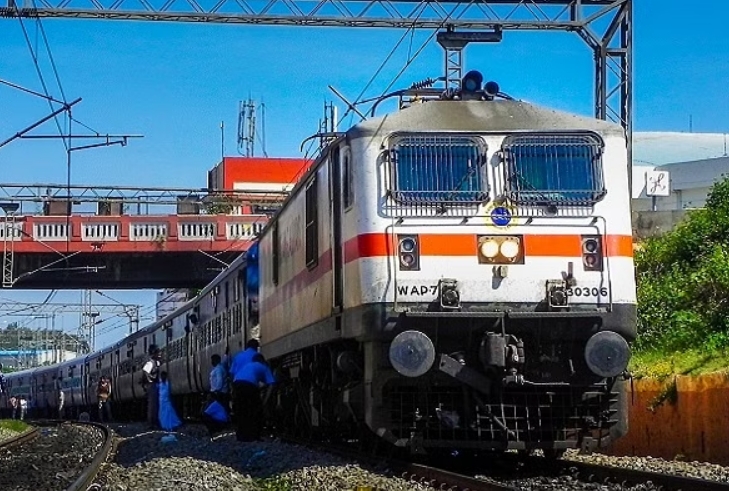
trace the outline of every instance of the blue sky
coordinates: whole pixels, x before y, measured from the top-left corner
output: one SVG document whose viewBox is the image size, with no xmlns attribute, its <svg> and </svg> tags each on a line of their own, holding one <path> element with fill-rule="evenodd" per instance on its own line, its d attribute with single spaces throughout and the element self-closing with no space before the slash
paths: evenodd
<svg viewBox="0 0 729 491">
<path fill-rule="evenodd" d="M 214 25 L 203 24 L 46 19 L 43 23 L 67 99 L 84 98 L 74 111 L 74 116 L 101 133 L 143 134 L 145 138 L 131 141 L 129 145 L 74 153 L 71 181 L 80 184 L 191 187 L 204 187 L 206 171 L 220 160 L 220 121 L 225 121 L 226 155 L 236 155 L 235 138 L 238 102 L 250 96 L 267 104 L 267 148 L 270 156 L 300 157 L 299 142 L 316 131 L 324 101 L 335 99 L 326 87 L 331 84 L 354 100 L 404 32 L 400 30 Z M 694 132 L 729 132 L 729 55 L 729 41 L 724 23 L 729 17 L 729 3 L 722 0 L 707 1 L 695 7 L 678 0 L 655 2 L 635 0 L 635 129 L 641 131 L 688 131 L 691 116 Z M 532 33 L 507 31 L 499 45 L 471 45 L 466 52 L 466 68 L 480 70 L 514 97 L 586 115 L 593 113 L 592 54 L 582 40 L 572 33 Z M 0 149 L 1 182 L 65 182 L 66 158 L 61 142 L 16 141 Z M 0 19 L 0 78 L 40 91 L 41 85 L 17 19 Z M 0 85 L 0 141 L 47 114 L 48 106 L 41 100 Z M 443 54 L 433 40 L 393 87 L 398 88 L 427 77 L 442 75 Z M 409 37 L 366 92 L 366 96 L 378 95 L 388 86 L 408 58 Z M 119 301 L 152 305 L 154 292 L 110 292 Z M 60 97 L 46 53 L 40 52 L 41 70 L 54 96 Z M 40 302 L 48 292 L 5 292 L 0 293 L 5 298 Z M 98 339 L 101 345 L 112 341 L 126 331 L 123 320 L 106 323 L 122 325 Z M 415 51 L 432 33 L 425 30 L 414 35 L 411 50 Z M 60 292 L 55 301 L 79 302 L 80 292 Z M 63 320 L 65 330 L 73 331 L 78 319 L 71 315 Z M 35 23 L 24 21 L 34 43 L 37 35 Z M 55 125 L 47 123 L 35 133 L 55 133 Z"/>
</svg>

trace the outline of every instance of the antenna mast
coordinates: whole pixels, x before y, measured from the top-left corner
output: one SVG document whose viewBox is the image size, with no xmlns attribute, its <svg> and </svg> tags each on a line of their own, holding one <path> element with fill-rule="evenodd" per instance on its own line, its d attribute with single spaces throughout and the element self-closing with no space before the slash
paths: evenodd
<svg viewBox="0 0 729 491">
<path fill-rule="evenodd" d="M 240 154 L 250 158 L 254 155 L 256 126 L 255 127 L 256 115 L 256 109 L 255 102 L 249 97 L 247 101 L 240 101 L 239 106 L 238 131 L 238 150 Z"/>
</svg>

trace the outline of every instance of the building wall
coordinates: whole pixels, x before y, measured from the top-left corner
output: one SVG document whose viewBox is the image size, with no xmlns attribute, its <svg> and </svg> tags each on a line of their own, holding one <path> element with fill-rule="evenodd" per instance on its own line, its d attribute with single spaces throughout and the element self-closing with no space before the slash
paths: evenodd
<svg viewBox="0 0 729 491">
<path fill-rule="evenodd" d="M 208 186 L 221 190 L 231 190 L 236 189 L 282 191 L 290 189 L 309 167 L 311 161 L 306 159 L 292 158 L 228 157 L 224 157 L 222 161 L 208 172 Z"/>
<path fill-rule="evenodd" d="M 716 158 L 674 163 L 660 166 L 653 166 L 635 165 L 632 170 L 633 181 L 632 185 L 633 211 L 644 211 L 648 210 L 663 211 L 679 210 L 704 207 L 707 197 L 712 185 L 729 174 L 729 157 L 724 156 Z M 669 175 L 670 195 L 652 197 L 647 195 L 647 173 L 654 170 L 668 171 Z"/>
</svg>

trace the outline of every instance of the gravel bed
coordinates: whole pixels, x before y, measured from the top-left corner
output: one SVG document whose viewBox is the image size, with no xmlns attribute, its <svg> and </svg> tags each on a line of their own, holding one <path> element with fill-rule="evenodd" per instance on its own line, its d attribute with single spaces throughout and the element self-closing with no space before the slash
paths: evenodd
<svg viewBox="0 0 729 491">
<path fill-rule="evenodd" d="M 570 450 L 565 453 L 564 459 L 609 466 L 683 476 L 729 483 L 729 468 L 714 464 L 695 461 L 690 462 L 678 460 L 668 460 L 651 457 L 617 457 L 596 453 L 589 455 L 581 455 L 575 450 Z"/>
<path fill-rule="evenodd" d="M 97 428 L 66 424 L 41 428 L 40 437 L 12 448 L 0 450 L 0 491 L 46 491 L 65 490 L 83 471 L 91 462 L 103 443 L 103 434 Z"/>
<path fill-rule="evenodd" d="M 527 469 L 523 463 L 506 474 L 502 470 L 499 474 L 498 482 L 510 485 L 525 491 L 547 491 L 551 490 L 578 491 L 652 491 L 662 489 L 649 483 L 637 485 L 630 487 L 616 483 L 594 482 L 587 482 L 583 480 L 585 476 L 580 476 L 575 468 L 569 468 L 569 461 L 582 462 L 603 466 L 610 466 L 664 474 L 668 474 L 729 483 L 729 468 L 714 464 L 698 462 L 687 462 L 679 460 L 668 461 L 664 459 L 649 457 L 630 457 L 626 456 L 616 457 L 595 453 L 588 455 L 582 455 L 576 450 L 568 450 L 561 460 L 567 461 L 567 471 L 562 475 L 552 475 L 548 472 L 543 472 L 539 469 Z M 487 481 L 492 480 L 487 476 L 477 476 Z M 534 455 L 541 455 L 538 450 Z"/>
<path fill-rule="evenodd" d="M 145 430 L 142 424 L 119 424 L 112 426 L 116 433 L 117 451 L 113 462 L 105 465 L 96 481 L 102 490 L 115 491 L 128 491 L 142 489 L 146 491 L 167 490 L 181 491 L 210 489 L 243 491 L 254 490 L 331 490 L 354 489 L 358 486 L 368 486 L 385 491 L 416 491 L 434 489 L 394 477 L 386 476 L 362 468 L 358 465 L 343 458 L 278 441 L 247 443 L 237 442 L 233 433 L 224 433 L 211 441 L 203 427 L 195 425 L 185 426 L 181 431 L 169 433 Z M 165 442 L 171 435 L 175 440 Z"/>
</svg>

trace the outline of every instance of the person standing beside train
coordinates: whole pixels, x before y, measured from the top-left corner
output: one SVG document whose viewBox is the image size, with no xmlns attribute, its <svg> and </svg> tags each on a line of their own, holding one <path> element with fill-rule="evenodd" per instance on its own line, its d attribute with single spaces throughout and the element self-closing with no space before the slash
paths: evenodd
<svg viewBox="0 0 729 491">
<path fill-rule="evenodd" d="M 63 389 L 63 381 L 62 376 L 58 376 L 55 383 L 56 388 L 57 392 L 56 397 L 57 397 L 55 406 L 57 410 L 57 416 L 59 419 L 63 419 L 64 415 L 65 395 Z"/>
<path fill-rule="evenodd" d="M 238 369 L 234 377 L 234 407 L 236 423 L 236 437 L 238 441 L 247 442 L 260 440 L 262 427 L 264 422 L 263 409 L 270 396 L 275 379 L 270 369 L 261 354 L 256 353 L 249 362 Z M 267 386 L 266 396 L 262 400 L 260 391 L 262 386 Z"/>
<path fill-rule="evenodd" d="M 213 354 L 211 357 L 211 361 L 212 369 L 209 376 L 210 392 L 211 397 L 221 403 L 224 407 L 228 407 L 229 399 L 227 374 L 224 366 L 221 361 L 221 357 L 217 354 Z"/>
<path fill-rule="evenodd" d="M 19 406 L 19 418 L 20 420 L 24 420 L 28 409 L 28 402 L 25 396 L 24 395 L 20 395 L 18 404 Z"/>
<path fill-rule="evenodd" d="M 142 384 L 147 396 L 147 422 L 150 427 L 155 429 L 159 427 L 159 386 L 158 388 L 160 366 L 161 352 L 157 345 L 151 344 L 148 350 L 149 358 L 142 368 L 143 372 Z"/>
<path fill-rule="evenodd" d="M 259 341 L 256 339 L 251 339 L 247 341 L 245 349 L 236 354 L 234 357 L 229 370 L 231 377 L 234 381 L 236 373 L 246 364 L 249 363 L 258 352 L 260 345 Z"/>
<path fill-rule="evenodd" d="M 97 388 L 98 416 L 100 422 L 111 422 L 111 402 L 110 402 L 112 387 L 110 379 L 106 376 L 102 375 L 98 383 Z"/>
<path fill-rule="evenodd" d="M 242 413 L 247 395 L 245 388 L 241 388 L 241 384 L 236 384 L 236 380 L 240 378 L 239 374 L 244 366 L 249 363 L 258 352 L 261 343 L 256 339 L 252 338 L 247 341 L 244 349 L 240 351 L 232 357 L 229 369 L 230 379 L 232 383 L 232 402 L 233 418 L 238 426 L 241 424 L 239 414 Z"/>
<path fill-rule="evenodd" d="M 15 396 L 11 396 L 9 400 L 10 409 L 11 411 L 11 415 L 10 419 L 18 419 L 19 404 L 19 400 Z"/>
</svg>

